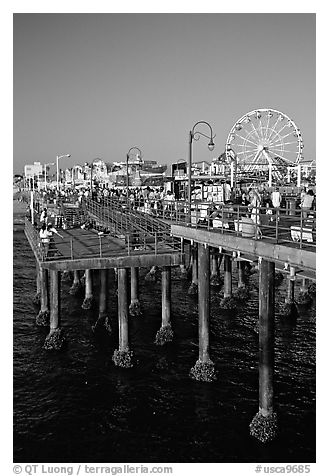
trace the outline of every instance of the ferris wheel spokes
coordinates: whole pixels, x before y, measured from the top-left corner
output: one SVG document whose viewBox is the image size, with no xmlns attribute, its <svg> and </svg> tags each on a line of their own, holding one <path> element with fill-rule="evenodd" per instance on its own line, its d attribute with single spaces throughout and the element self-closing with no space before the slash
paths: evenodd
<svg viewBox="0 0 329 476">
<path fill-rule="evenodd" d="M 249 142 L 256 146 L 257 146 L 257 143 L 254 142 L 238 134 L 235 135 L 245 141 Z"/>
<path fill-rule="evenodd" d="M 274 144 L 279 141 L 283 141 L 281 140 L 283 139 L 295 133 L 293 132 L 295 131 L 292 131 L 287 134 L 272 142 L 269 144 Z"/>
<path fill-rule="evenodd" d="M 273 132 L 275 132 L 276 127 L 279 121 L 279 117 L 278 117 L 274 125 L 271 129 L 271 133 L 270 133 L 269 137 L 266 138 L 269 142 L 272 136 Z"/>
<path fill-rule="evenodd" d="M 269 169 L 269 174 L 273 173 L 279 177 L 282 176 L 284 168 L 289 164 L 298 163 L 300 159 L 303 147 L 302 138 L 299 130 L 294 122 L 286 114 L 274 109 L 268 109 L 262 108 L 249 112 L 238 119 L 229 132 L 226 144 L 226 149 L 227 159 L 234 152 L 236 159 L 236 164 L 241 172 L 250 172 L 258 170 L 264 171 Z"/>
</svg>

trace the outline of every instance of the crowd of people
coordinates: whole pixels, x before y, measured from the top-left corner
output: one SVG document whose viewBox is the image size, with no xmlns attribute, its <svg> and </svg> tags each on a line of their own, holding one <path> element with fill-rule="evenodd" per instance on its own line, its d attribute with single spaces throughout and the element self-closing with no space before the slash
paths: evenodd
<svg viewBox="0 0 329 476">
<path fill-rule="evenodd" d="M 56 217 L 49 229 L 49 217 L 47 211 L 47 206 L 59 207 L 62 202 L 81 204 L 84 200 L 91 199 L 100 204 L 106 203 L 108 199 L 116 200 L 124 208 L 128 206 L 131 209 L 170 219 L 174 219 L 174 214 L 181 212 L 181 216 L 187 213 L 186 201 L 178 199 L 171 190 L 165 190 L 165 186 L 153 187 L 130 187 L 127 194 L 127 187 L 108 187 L 94 186 L 93 188 L 85 187 L 63 189 L 59 191 L 55 190 L 42 190 L 36 193 L 38 206 L 44 206 L 43 210 L 38 210 L 40 217 L 40 238 L 43 243 L 50 243 L 44 235 L 57 233 L 53 225 L 61 227 L 61 221 Z M 264 223 L 264 213 L 268 223 L 275 220 L 280 220 L 280 210 L 286 208 L 287 197 L 281 193 L 279 187 L 271 188 L 265 185 L 255 182 L 245 186 L 238 186 L 233 193 L 228 183 L 224 190 L 223 202 L 217 203 L 209 202 L 205 217 L 203 213 L 202 219 L 212 226 L 215 219 L 221 217 L 226 228 L 234 215 L 234 205 L 239 205 L 243 208 L 240 214 L 241 223 L 246 222 L 250 229 L 252 224 L 254 228 L 254 235 L 260 236 L 260 225 Z M 312 189 L 307 190 L 305 186 L 295 200 L 295 208 L 301 210 L 302 218 L 306 219 L 309 213 L 315 209 L 315 196 Z M 195 201 L 195 208 L 201 210 L 201 202 Z M 51 247 L 47 245 L 47 253 Z"/>
</svg>

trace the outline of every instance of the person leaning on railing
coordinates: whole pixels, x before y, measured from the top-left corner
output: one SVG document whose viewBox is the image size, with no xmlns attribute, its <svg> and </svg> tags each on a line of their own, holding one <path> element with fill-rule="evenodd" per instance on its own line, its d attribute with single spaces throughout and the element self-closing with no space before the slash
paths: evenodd
<svg viewBox="0 0 329 476">
<path fill-rule="evenodd" d="M 63 239 L 63 236 L 59 234 L 55 228 L 50 224 L 46 225 L 47 224 L 43 223 L 39 233 L 40 241 L 41 241 L 41 245 L 44 249 L 46 258 L 51 252 L 50 250 L 54 250 L 55 248 L 55 244 L 53 236 L 54 233 Z"/>
</svg>

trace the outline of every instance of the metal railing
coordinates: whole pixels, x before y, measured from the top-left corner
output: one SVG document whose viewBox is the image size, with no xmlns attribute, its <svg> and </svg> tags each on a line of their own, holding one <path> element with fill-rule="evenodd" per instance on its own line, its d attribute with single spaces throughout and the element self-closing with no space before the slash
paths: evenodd
<svg viewBox="0 0 329 476">
<path fill-rule="evenodd" d="M 187 203 L 177 202 L 174 208 L 167 217 L 171 222 L 185 226 L 203 229 L 211 230 L 218 233 L 225 233 L 255 239 L 265 239 L 275 243 L 297 246 L 301 249 L 315 250 L 316 246 L 316 212 L 311 210 L 307 212 L 302 210 L 288 210 L 285 208 L 275 208 L 259 207 L 251 208 L 247 206 L 224 204 L 216 205 L 215 209 L 211 207 L 211 203 L 207 202 L 201 203 L 193 203 L 191 211 L 191 219 L 189 216 Z"/>
<path fill-rule="evenodd" d="M 148 217 L 141 213 L 130 212 L 123 206 L 116 202 L 112 203 L 100 204 L 92 200 L 86 200 L 84 204 L 85 214 L 94 231 L 85 231 L 77 236 L 63 239 L 54 235 L 50 243 L 45 245 L 39 237 L 39 229 L 34 226 L 28 218 L 25 222 L 25 232 L 33 249 L 41 261 L 69 260 L 85 258 L 131 256 L 141 254 L 183 253 L 181 241 L 170 234 L 170 225 L 165 225 L 160 222 L 156 224 Z M 115 250 L 111 243 L 111 237 L 121 238 L 122 246 Z M 96 235 L 96 229 L 103 231 Z"/>
</svg>

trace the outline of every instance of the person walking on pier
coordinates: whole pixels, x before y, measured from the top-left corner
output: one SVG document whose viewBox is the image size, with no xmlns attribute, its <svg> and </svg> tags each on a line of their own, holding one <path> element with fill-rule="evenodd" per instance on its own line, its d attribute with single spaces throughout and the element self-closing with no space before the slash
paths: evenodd
<svg viewBox="0 0 329 476">
<path fill-rule="evenodd" d="M 279 221 L 279 211 L 281 204 L 281 200 L 282 200 L 280 192 L 278 187 L 276 187 L 275 191 L 273 191 L 271 195 L 271 199 L 273 207 L 276 212 L 276 216 L 278 221 Z"/>
<path fill-rule="evenodd" d="M 250 218 L 253 220 L 255 224 L 259 225 L 260 221 L 259 212 L 259 208 L 261 203 L 261 199 L 259 194 L 257 190 L 255 189 L 250 191 L 250 199 L 251 199 L 250 203 L 248 207 L 251 209 L 251 214 Z"/>
<path fill-rule="evenodd" d="M 313 205 L 314 198 L 314 194 L 313 190 L 308 190 L 308 191 L 303 197 L 301 203 L 302 214 L 302 218 L 305 219 L 307 218 L 308 214 L 311 209 Z"/>
<path fill-rule="evenodd" d="M 40 221 L 41 225 L 45 224 L 46 226 L 47 222 L 47 217 L 48 219 L 47 212 L 47 208 L 44 208 L 40 216 Z"/>
</svg>

